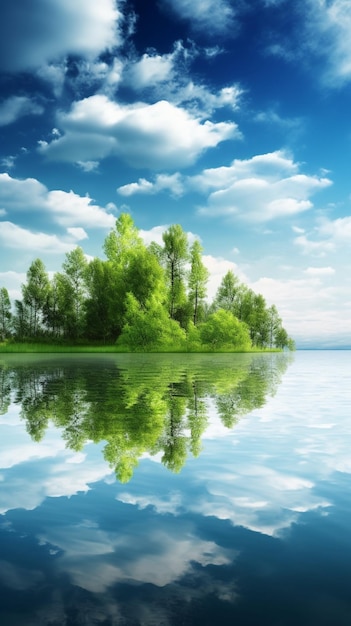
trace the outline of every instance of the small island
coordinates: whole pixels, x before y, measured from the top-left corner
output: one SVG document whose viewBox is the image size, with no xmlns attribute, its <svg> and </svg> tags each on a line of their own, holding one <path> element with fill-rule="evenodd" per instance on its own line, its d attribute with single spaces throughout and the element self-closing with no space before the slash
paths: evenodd
<svg viewBox="0 0 351 626">
<path fill-rule="evenodd" d="M 209 273 L 202 260 L 202 246 L 197 239 L 189 246 L 187 235 L 179 224 L 172 225 L 163 234 L 163 246 L 154 242 L 146 246 L 130 214 L 124 213 L 116 221 L 115 227 L 106 237 L 103 247 L 106 259 L 95 258 L 89 262 L 80 246 L 67 253 L 60 272 L 55 273 L 51 280 L 41 259 L 34 259 L 27 272 L 27 281 L 22 286 L 22 299 L 11 302 L 6 288 L 0 288 L 0 352 L 42 351 L 191 352 L 239 352 L 294 349 L 294 343 L 282 325 L 282 321 L 275 305 L 268 307 L 262 295 L 255 293 L 238 279 L 231 270 L 225 275 L 212 302 L 206 300 Z"/>
</svg>

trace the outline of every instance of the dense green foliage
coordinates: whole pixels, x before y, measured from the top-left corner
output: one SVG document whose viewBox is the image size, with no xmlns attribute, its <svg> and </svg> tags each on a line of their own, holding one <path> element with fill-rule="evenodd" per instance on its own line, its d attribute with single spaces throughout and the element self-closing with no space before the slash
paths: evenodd
<svg viewBox="0 0 351 626">
<path fill-rule="evenodd" d="M 293 342 L 283 327 L 276 306 L 268 307 L 262 295 L 258 295 L 241 283 L 231 270 L 224 277 L 213 302 L 206 302 L 206 288 L 209 274 L 202 260 L 202 247 L 197 240 L 189 247 L 186 234 L 179 224 L 170 226 L 163 236 L 163 247 L 153 243 L 147 248 L 129 214 L 122 214 L 116 221 L 115 227 L 106 237 L 103 247 L 107 260 L 96 258 L 88 262 L 80 246 L 67 254 L 61 270 L 50 279 L 42 261 L 35 258 L 28 270 L 26 283 L 22 285 L 22 300 L 15 300 L 13 312 L 6 288 L 0 289 L 0 341 L 11 340 L 19 342 L 90 343 L 116 344 L 122 349 L 139 351 L 158 350 L 217 351 L 280 348 L 293 348 Z"/>
</svg>

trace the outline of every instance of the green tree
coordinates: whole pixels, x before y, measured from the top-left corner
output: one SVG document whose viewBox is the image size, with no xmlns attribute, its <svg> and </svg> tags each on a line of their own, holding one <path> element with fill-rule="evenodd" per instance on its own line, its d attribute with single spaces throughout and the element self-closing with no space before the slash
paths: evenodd
<svg viewBox="0 0 351 626">
<path fill-rule="evenodd" d="M 188 281 L 188 287 L 189 291 L 188 296 L 192 311 L 192 319 L 195 326 L 200 321 L 203 319 L 203 311 L 204 300 L 207 292 L 206 287 L 209 276 L 209 273 L 202 260 L 202 253 L 203 249 L 199 241 L 195 240 L 190 249 L 190 260 L 191 266 Z"/>
<path fill-rule="evenodd" d="M 24 339 L 29 338 L 30 334 L 30 311 L 28 306 L 24 304 L 22 300 L 15 300 L 14 304 L 15 312 L 13 318 L 13 326 L 15 337 L 20 340 Z"/>
<path fill-rule="evenodd" d="M 236 314 L 235 307 L 236 300 L 238 292 L 240 287 L 240 283 L 239 279 L 235 276 L 232 270 L 229 270 L 225 275 L 222 280 L 220 285 L 217 291 L 214 302 L 214 308 L 217 309 L 221 308 L 230 311 L 234 314 Z"/>
<path fill-rule="evenodd" d="M 250 305 L 248 314 L 245 320 L 249 327 L 251 340 L 253 345 L 262 348 L 269 346 L 269 315 L 267 309 L 265 300 L 261 294 L 256 294 L 249 289 L 247 298 L 248 297 L 250 301 Z"/>
<path fill-rule="evenodd" d="M 142 262 L 141 258 L 145 255 L 146 249 L 130 214 L 121 214 L 116 221 L 115 227 L 107 236 L 104 243 L 104 249 L 111 271 L 109 302 L 109 320 L 116 339 L 120 334 L 125 323 L 126 301 L 127 293 L 136 291 L 135 297 L 139 300 L 140 292 L 144 289 L 143 282 L 144 279 L 148 280 L 145 272 L 142 278 L 138 280 L 137 275 L 143 272 Z"/>
<path fill-rule="evenodd" d="M 89 263 L 86 273 L 86 279 L 88 292 L 88 296 L 85 304 L 86 310 L 86 331 L 87 337 L 94 339 L 106 341 L 115 339 L 112 310 L 111 297 L 114 288 L 113 277 L 113 269 L 111 263 L 95 258 Z"/>
<path fill-rule="evenodd" d="M 11 308 L 11 304 L 8 292 L 6 288 L 2 287 L 0 290 L 0 341 L 3 341 L 11 335 L 11 325 L 12 317 Z"/>
<path fill-rule="evenodd" d="M 203 344 L 207 345 L 214 350 L 219 349 L 237 350 L 241 349 L 244 350 L 249 349 L 251 345 L 249 332 L 247 326 L 241 322 L 228 310 L 220 309 L 214 313 L 210 314 L 207 320 L 199 326 L 200 335 Z"/>
<path fill-rule="evenodd" d="M 132 218 L 129 214 L 123 212 L 116 221 L 115 228 L 111 230 L 105 239 L 103 247 L 105 253 L 108 260 L 112 262 L 114 266 L 123 269 L 128 265 L 131 255 L 144 245 Z"/>
<path fill-rule="evenodd" d="M 50 282 L 44 264 L 41 259 L 37 258 L 31 264 L 27 272 L 27 283 L 22 286 L 23 302 L 29 312 L 29 327 L 28 332 L 31 337 L 37 337 L 43 333 L 43 311 L 48 295 L 50 288 Z"/>
<path fill-rule="evenodd" d="M 166 264 L 166 269 L 168 285 L 168 308 L 170 317 L 181 322 L 183 326 L 187 326 L 184 316 L 187 302 L 185 284 L 185 264 L 188 259 L 188 246 L 187 235 L 178 223 L 169 227 L 169 229 L 163 233 L 164 248 L 163 252 Z"/>
<path fill-rule="evenodd" d="M 276 340 L 277 334 L 281 327 L 282 321 L 278 313 L 276 306 L 272 304 L 272 306 L 268 308 L 267 312 L 268 334 L 268 343 L 270 348 L 276 345 Z"/>
<path fill-rule="evenodd" d="M 50 335 L 55 338 L 59 338 L 64 333 L 66 310 L 65 308 L 66 304 L 63 298 L 63 289 L 61 283 L 62 276 L 56 273 L 51 281 L 49 291 L 43 309 L 43 319 L 46 327 Z"/>
<path fill-rule="evenodd" d="M 66 258 L 62 266 L 64 271 L 63 277 L 59 277 L 60 292 L 61 302 L 64 303 L 65 311 L 67 333 L 70 338 L 76 339 L 81 337 L 85 328 L 85 302 L 87 294 L 86 283 L 86 274 L 88 264 L 83 251 L 81 247 L 77 247 L 66 255 Z"/>
<path fill-rule="evenodd" d="M 119 345 L 128 347 L 133 350 L 165 349 L 167 347 L 171 349 L 184 347 L 186 338 L 185 332 L 176 321 L 169 318 L 163 306 L 156 298 L 152 298 L 146 301 L 143 307 L 131 292 L 126 295 L 126 303 L 125 324 L 122 332 L 118 340 Z"/>
</svg>

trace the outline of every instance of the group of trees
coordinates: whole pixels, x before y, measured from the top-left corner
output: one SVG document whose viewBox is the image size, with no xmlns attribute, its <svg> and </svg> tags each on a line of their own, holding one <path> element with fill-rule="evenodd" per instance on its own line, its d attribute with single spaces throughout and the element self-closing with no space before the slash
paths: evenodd
<svg viewBox="0 0 351 626">
<path fill-rule="evenodd" d="M 13 310 L 6 288 L 0 289 L 0 340 L 11 338 L 22 341 L 52 341 L 117 343 L 127 349 L 142 350 L 165 348 L 193 350 L 209 349 L 216 350 L 230 349 L 247 350 L 252 347 L 265 348 L 292 348 L 294 344 L 283 327 L 276 306 L 267 307 L 265 300 L 239 281 L 230 270 L 223 279 L 213 303 L 206 302 L 206 287 L 209 275 L 202 259 L 202 247 L 197 239 L 189 246 L 187 236 L 180 225 L 171 225 L 163 235 L 163 247 L 153 242 L 149 246 L 145 245 L 130 215 L 122 214 L 116 221 L 115 228 L 107 235 L 103 247 L 106 259 L 95 258 L 89 262 L 79 246 L 67 254 L 61 270 L 50 279 L 43 262 L 38 258 L 33 261 L 27 272 L 27 282 L 22 285 L 22 300 L 15 300 Z"/>
</svg>

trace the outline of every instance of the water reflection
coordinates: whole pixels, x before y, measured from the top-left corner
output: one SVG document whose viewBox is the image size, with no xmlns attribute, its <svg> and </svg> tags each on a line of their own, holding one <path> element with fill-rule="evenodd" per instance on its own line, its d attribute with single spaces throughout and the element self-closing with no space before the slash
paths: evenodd
<svg viewBox="0 0 351 626">
<path fill-rule="evenodd" d="M 77 452 L 82 450 L 88 442 L 104 442 L 103 455 L 120 482 L 129 482 L 142 454 L 161 455 L 161 461 L 170 471 L 179 472 L 184 465 L 189 454 L 197 457 L 201 450 L 201 440 L 208 424 L 209 412 L 213 405 L 224 426 L 231 429 L 243 414 L 264 406 L 267 396 L 273 396 L 292 356 L 283 354 L 245 355 L 123 355 L 116 357 L 97 356 L 45 357 L 8 357 L 0 362 L 1 412 L 6 413 L 11 401 L 20 406 L 20 414 L 33 441 L 42 441 L 50 423 L 60 429 L 67 448 Z"/>
<path fill-rule="evenodd" d="M 9 626 L 212 626 L 217 623 L 223 626 L 350 626 L 351 532 L 350 453 L 351 353 L 322 353 L 297 353 L 283 377 L 285 355 L 252 355 L 194 359 L 190 368 L 181 357 L 164 358 L 35 359 L 27 357 L 5 359 L 2 364 L 3 413 L 0 420 L 0 623 Z M 109 444 L 126 440 L 124 454 L 144 457 L 129 484 L 120 484 L 102 456 Z M 188 457 L 180 472 L 167 471 L 164 457 L 172 439 L 183 438 Z M 78 452 L 66 446 L 69 440 L 84 447 Z M 66 403 L 70 416 L 66 423 L 60 421 Z M 25 428 L 42 438 L 38 443 L 30 438 Z M 149 430 L 140 435 L 144 413 Z M 80 435 L 79 423 L 84 424 L 84 437 Z M 142 400 L 153 396 L 155 404 Z M 152 432 L 154 418 L 158 436 Z M 248 406 L 255 409 L 247 416 Z"/>
</svg>

